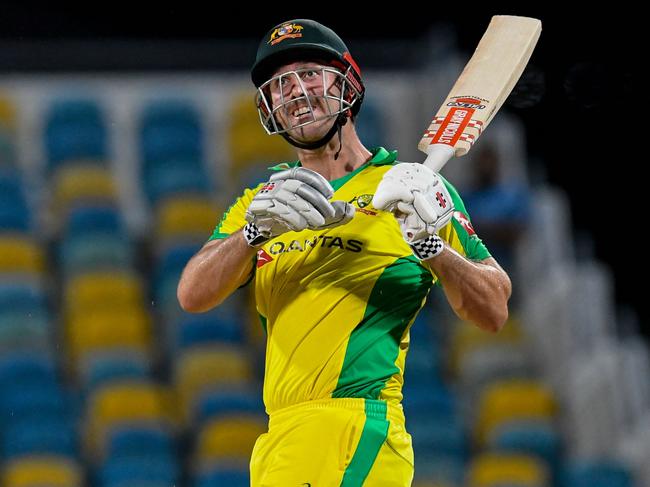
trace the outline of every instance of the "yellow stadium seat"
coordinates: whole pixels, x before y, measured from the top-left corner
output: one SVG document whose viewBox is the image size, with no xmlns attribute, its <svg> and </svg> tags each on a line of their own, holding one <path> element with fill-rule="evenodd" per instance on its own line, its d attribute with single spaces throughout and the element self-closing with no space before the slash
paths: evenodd
<svg viewBox="0 0 650 487">
<path fill-rule="evenodd" d="M 188 424 L 192 418 L 193 410 L 196 399 L 205 391 L 226 387 L 232 384 L 239 384 L 251 381 L 254 378 L 250 359 L 240 347 L 222 345 L 224 346 L 196 347 L 191 349 L 182 355 L 177 361 L 174 373 L 174 383 L 180 402 L 183 417 Z"/>
<path fill-rule="evenodd" d="M 456 487 L 452 484 L 450 484 L 442 481 L 416 480 L 415 480 L 411 487 Z"/>
<path fill-rule="evenodd" d="M 81 487 L 84 483 L 81 469 L 73 460 L 66 457 L 45 455 L 43 456 L 36 456 L 22 457 L 11 461 L 4 466 L 2 477 L 2 487 Z"/>
<path fill-rule="evenodd" d="M 267 419 L 261 416 L 240 414 L 220 418 L 207 423 L 198 434 L 195 460 L 199 466 L 226 458 L 231 459 L 249 459 L 255 442 L 259 436 L 267 431 Z"/>
<path fill-rule="evenodd" d="M 70 317 L 79 312 L 84 313 L 92 310 L 103 309 L 138 308 L 144 304 L 144 297 L 141 280 L 136 274 L 126 271 L 109 272 L 105 271 L 97 271 L 78 275 L 70 279 L 65 290 L 65 305 L 66 311 Z"/>
<path fill-rule="evenodd" d="M 540 382 L 518 379 L 496 382 L 487 386 L 481 396 L 475 430 L 476 436 L 479 444 L 483 445 L 489 434 L 495 427 L 506 421 L 524 419 L 541 419 L 548 420 L 553 418 L 557 411 L 557 404 L 553 392 L 546 386 Z"/>
<path fill-rule="evenodd" d="M 15 128 L 16 120 L 16 109 L 14 103 L 8 97 L 0 95 L 0 126 L 12 130 Z"/>
<path fill-rule="evenodd" d="M 59 212 L 64 211 L 74 202 L 82 201 L 93 202 L 108 202 L 115 203 L 117 199 L 117 190 L 110 170 L 91 161 L 67 164 L 58 169 L 54 181 L 54 206 Z"/>
<path fill-rule="evenodd" d="M 470 466 L 468 474 L 468 487 L 489 487 L 503 485 L 511 485 L 537 487 L 543 487 L 548 485 L 549 477 L 548 468 L 540 461 L 534 457 L 521 454 L 484 453 L 475 458 Z"/>
<path fill-rule="evenodd" d="M 295 155 L 289 144 L 279 137 L 268 136 L 261 125 L 254 101 L 255 92 L 251 90 L 237 94 L 230 108 L 228 119 L 230 123 L 227 136 L 231 164 L 231 175 L 235 176 L 243 171 L 250 165 L 265 162 L 295 160 Z"/>
<path fill-rule="evenodd" d="M 493 333 L 487 332 L 470 323 L 461 321 L 457 322 L 453 330 L 449 348 L 450 366 L 451 370 L 456 374 L 464 356 L 479 347 L 491 344 L 500 343 L 508 343 L 518 345 L 523 345 L 524 341 L 524 336 L 520 322 L 515 318 L 511 317 L 499 333 Z"/>
<path fill-rule="evenodd" d="M 155 228 L 159 239 L 193 236 L 197 236 L 204 240 L 212 233 L 222 213 L 209 199 L 202 197 L 186 197 L 179 198 L 170 198 L 163 201 L 156 211 L 156 224 Z"/>
<path fill-rule="evenodd" d="M 44 273 L 45 263 L 44 253 L 38 244 L 31 238 L 18 235 L 8 235 L 0 237 L 0 273 L 19 273 L 40 274 Z"/>
<path fill-rule="evenodd" d="M 110 351 L 110 349 L 127 349 L 131 351 L 138 351 L 146 356 L 150 356 L 153 350 L 153 339 L 151 322 L 149 314 L 140 306 L 133 308 L 111 309 L 98 310 L 87 313 L 78 313 L 72 316 L 67 324 L 66 336 L 69 358 L 73 364 L 77 364 L 86 355 Z"/>
<path fill-rule="evenodd" d="M 90 452 L 101 457 L 105 452 L 105 445 L 108 431 L 117 425 L 126 423 L 130 424 L 139 423 L 154 424 L 174 428 L 177 422 L 174 396 L 170 390 L 158 384 L 126 380 L 128 381 L 110 384 L 97 390 L 89 401 L 86 415 L 84 441 Z"/>
</svg>

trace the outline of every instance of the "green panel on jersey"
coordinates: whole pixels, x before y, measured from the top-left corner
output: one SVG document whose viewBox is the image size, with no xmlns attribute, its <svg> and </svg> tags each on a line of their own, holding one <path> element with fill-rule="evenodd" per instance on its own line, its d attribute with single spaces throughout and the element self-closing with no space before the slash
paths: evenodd
<svg viewBox="0 0 650 487">
<path fill-rule="evenodd" d="M 336 389 L 332 392 L 332 397 L 354 397 L 370 399 L 378 399 L 381 391 L 390 377 L 399 372 L 395 362 L 398 356 L 400 341 L 407 327 L 420 308 L 432 284 L 432 274 L 421 265 L 416 257 L 411 256 L 399 259 L 385 269 L 376 282 L 370 295 L 363 318 L 351 334 Z"/>
<path fill-rule="evenodd" d="M 385 402 L 381 401 L 377 401 L 367 400 L 365 407 L 366 421 L 358 444 L 353 457 L 344 474 L 340 487 L 362 487 L 388 434 L 389 424 L 386 418 L 387 406 Z"/>
<path fill-rule="evenodd" d="M 456 218 L 452 218 L 452 225 L 460 240 L 467 258 L 473 260 L 482 260 L 491 257 L 491 255 L 481 240 L 476 234 L 470 235 L 466 229 L 460 224 Z M 454 186 L 450 184 L 447 180 L 440 176 L 442 180 L 449 192 L 455 209 L 463 214 L 468 221 L 471 221 L 469 215 L 461 198 Z"/>
<path fill-rule="evenodd" d="M 265 333 L 265 334 L 269 334 L 267 332 L 267 318 L 262 315 L 259 313 L 258 313 L 261 323 L 262 326 Z"/>
</svg>

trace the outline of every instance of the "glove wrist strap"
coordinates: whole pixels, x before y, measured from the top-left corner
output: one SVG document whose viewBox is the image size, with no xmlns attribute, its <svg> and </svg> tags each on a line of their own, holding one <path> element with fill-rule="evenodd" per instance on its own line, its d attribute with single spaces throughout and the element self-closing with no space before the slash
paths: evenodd
<svg viewBox="0 0 650 487">
<path fill-rule="evenodd" d="M 444 241 L 439 236 L 434 234 L 415 242 L 409 244 L 415 256 L 421 260 L 425 260 L 439 255 L 444 250 Z"/>
<path fill-rule="evenodd" d="M 262 233 L 254 223 L 251 222 L 246 224 L 243 228 L 243 235 L 248 245 L 252 247 L 258 247 L 262 245 L 270 239 L 270 237 L 265 237 Z"/>
</svg>

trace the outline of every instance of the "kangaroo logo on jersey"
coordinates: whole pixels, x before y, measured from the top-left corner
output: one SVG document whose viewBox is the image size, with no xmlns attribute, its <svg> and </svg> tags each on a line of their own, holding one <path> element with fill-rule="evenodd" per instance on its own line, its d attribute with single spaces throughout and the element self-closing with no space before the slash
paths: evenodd
<svg viewBox="0 0 650 487">
<path fill-rule="evenodd" d="M 260 249 L 257 253 L 257 265 L 256 263 L 257 268 L 259 268 L 272 261 L 273 259 L 264 249 Z"/>
</svg>

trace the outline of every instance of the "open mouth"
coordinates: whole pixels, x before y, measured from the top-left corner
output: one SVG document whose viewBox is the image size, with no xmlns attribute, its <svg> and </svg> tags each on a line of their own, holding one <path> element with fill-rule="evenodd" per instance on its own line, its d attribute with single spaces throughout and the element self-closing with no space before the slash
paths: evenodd
<svg viewBox="0 0 650 487">
<path fill-rule="evenodd" d="M 293 117 L 300 119 L 301 118 L 312 113 L 309 107 L 302 107 L 297 109 L 292 113 Z"/>
</svg>

